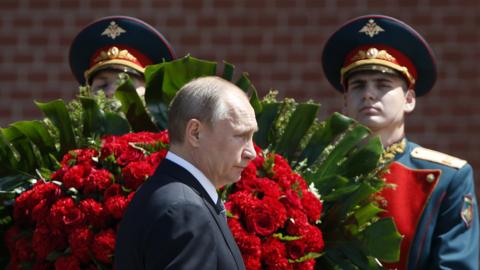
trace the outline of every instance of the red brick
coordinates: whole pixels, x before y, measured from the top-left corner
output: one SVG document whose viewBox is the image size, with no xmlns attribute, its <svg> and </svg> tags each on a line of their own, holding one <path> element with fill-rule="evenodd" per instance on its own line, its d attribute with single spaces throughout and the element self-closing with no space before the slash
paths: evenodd
<svg viewBox="0 0 480 270">
<path fill-rule="evenodd" d="M 40 94 L 39 92 L 39 98 L 46 100 L 51 100 L 60 98 L 62 95 L 63 94 L 61 90 L 44 90 L 43 92 L 42 90 Z"/>
<path fill-rule="evenodd" d="M 409 22 L 412 25 L 429 25 L 433 23 L 433 19 L 432 14 L 422 14 L 414 13 L 411 18 Z"/>
<path fill-rule="evenodd" d="M 308 9 L 306 10 L 313 8 L 324 8 L 328 5 L 327 2 L 329 1 L 325 0 L 306 0 L 305 2 L 304 0 L 305 6 Z"/>
<path fill-rule="evenodd" d="M 231 35 L 219 34 L 221 35 L 215 35 L 211 36 L 211 43 L 215 45 L 225 45 L 227 46 L 232 44 L 233 43 L 233 39 L 232 39 Z"/>
<path fill-rule="evenodd" d="M 187 47 L 192 45 L 195 46 L 201 43 L 201 38 L 200 33 L 196 34 L 184 35 L 180 38 L 180 42 L 182 45 Z"/>
<path fill-rule="evenodd" d="M 70 71 L 71 70 L 63 70 L 59 72 L 58 79 L 59 77 L 60 82 L 66 82 L 70 83 L 72 82 L 76 82 L 76 80 L 73 75 Z"/>
<path fill-rule="evenodd" d="M 0 2 L 0 10 L 4 11 L 10 9 L 18 9 L 20 6 L 20 1 L 16 0 L 3 0 L 1 1 Z"/>
<path fill-rule="evenodd" d="M 35 82 L 46 82 L 48 78 L 48 75 L 46 70 L 44 71 L 31 72 L 27 75 L 27 79 L 30 81 Z"/>
<path fill-rule="evenodd" d="M 306 71 L 302 73 L 302 80 L 305 81 L 318 81 L 318 80 L 321 76 L 321 71 Z"/>
<path fill-rule="evenodd" d="M 47 45 L 48 43 L 48 38 L 47 33 L 42 33 L 44 34 L 36 34 L 30 35 L 27 39 L 29 44 L 33 45 L 34 46 L 38 46 Z"/>
<path fill-rule="evenodd" d="M 16 45 L 18 41 L 18 36 L 13 33 L 1 33 L 0 31 L 0 46 L 9 46 Z"/>
<path fill-rule="evenodd" d="M 258 16 L 255 20 L 255 25 L 259 27 L 267 28 L 271 28 L 277 26 L 278 24 L 278 17 L 273 15 L 261 15 L 263 16 Z M 252 19 L 253 21 L 253 18 Z"/>
<path fill-rule="evenodd" d="M 65 0 L 63 1 L 59 1 L 58 4 L 60 8 L 65 9 L 75 9 L 80 8 L 80 3 L 82 2 L 78 0 Z"/>
<path fill-rule="evenodd" d="M 470 44 L 479 43 L 480 41 L 480 37 L 479 33 L 476 32 L 476 30 L 472 30 L 474 31 L 463 32 L 457 33 L 456 41 L 459 43 L 472 43 Z M 469 51 L 468 53 L 470 53 Z"/>
<path fill-rule="evenodd" d="M 218 24 L 218 20 L 216 17 L 208 16 L 197 17 L 197 26 L 200 28 L 208 27 L 210 28 L 214 27 Z"/>
<path fill-rule="evenodd" d="M 160 8 L 164 9 L 169 8 L 172 6 L 172 1 L 160 0 L 158 1 L 152 1 L 152 3 L 151 4 L 154 9 Z"/>
<path fill-rule="evenodd" d="M 194 10 L 198 11 L 202 9 L 204 5 L 204 1 L 196 0 L 183 0 L 181 4 L 182 4 L 182 9 L 189 10 Z"/>
<path fill-rule="evenodd" d="M 276 62 L 277 60 L 277 55 L 271 52 L 265 52 L 263 53 L 258 53 L 255 58 L 256 62 L 261 63 L 267 63 L 267 64 Z"/>
<path fill-rule="evenodd" d="M 379 0 L 367 0 L 366 5 L 367 9 L 383 9 L 389 6 L 388 5 L 386 2 L 387 1 Z"/>
<path fill-rule="evenodd" d="M 277 72 L 272 72 L 272 74 L 270 78 L 275 81 L 289 81 L 291 77 L 291 73 L 290 72 L 282 71 L 275 71 Z"/>
<path fill-rule="evenodd" d="M 33 62 L 34 58 L 32 54 L 33 53 L 17 53 L 13 55 L 13 62 L 16 63 L 29 63 Z"/>
<path fill-rule="evenodd" d="M 6 108 L 2 106 L 0 106 L 0 119 L 1 117 L 3 121 L 3 118 L 9 118 L 13 116 L 12 111 L 10 108 Z M 5 127 L 7 125 L 1 124 L 0 125 L 1 127 Z M 8 120 L 6 121 L 4 122 L 12 122 Z"/>
<path fill-rule="evenodd" d="M 314 45 L 321 46 L 326 41 L 325 37 L 321 34 L 320 33 L 316 33 L 314 34 L 305 34 L 302 38 L 302 43 L 306 45 Z"/>
<path fill-rule="evenodd" d="M 21 90 L 17 90 L 9 93 L 10 94 L 9 97 L 10 98 L 14 100 L 27 100 L 32 99 L 33 96 L 31 91 Z"/>
<path fill-rule="evenodd" d="M 464 23 L 465 21 L 465 17 L 459 14 L 458 15 L 452 14 L 448 14 L 444 16 L 443 17 L 442 19 L 444 24 L 448 26 L 456 25 L 460 25 Z"/>
<path fill-rule="evenodd" d="M 12 70 L 2 70 L 2 72 L 0 72 L 0 82 L 15 82 L 18 78 L 17 73 Z"/>
<path fill-rule="evenodd" d="M 287 0 L 274 0 L 275 6 L 279 8 L 293 8 L 297 5 L 297 1 Z"/>
<path fill-rule="evenodd" d="M 304 15 L 293 15 L 288 17 L 288 24 L 289 26 L 298 27 L 303 27 L 307 25 L 308 23 L 308 18 Z"/>
<path fill-rule="evenodd" d="M 242 53 L 227 53 L 224 60 L 232 64 L 237 65 L 241 64 L 242 63 L 246 62 L 246 55 Z"/>
<path fill-rule="evenodd" d="M 288 53 L 287 58 L 289 63 L 304 63 L 308 61 L 308 55 L 306 51 L 290 51 L 292 52 Z M 308 71 L 307 73 L 309 73 Z"/>
<path fill-rule="evenodd" d="M 288 45 L 292 45 L 293 41 L 293 38 L 291 34 L 281 34 L 273 36 L 273 45 L 275 46 Z"/>
<path fill-rule="evenodd" d="M 175 27 L 182 28 L 186 26 L 186 22 L 185 18 L 180 16 L 181 17 L 170 17 L 166 19 L 166 26 L 169 27 Z"/>
<path fill-rule="evenodd" d="M 113 2 L 112 0 L 90 0 L 90 1 L 88 6 L 93 9 L 99 9 L 108 8 L 112 6 Z M 164 2 L 162 1 L 154 1 L 157 2 Z"/>
<path fill-rule="evenodd" d="M 12 20 L 12 25 L 16 28 L 30 28 L 32 27 L 34 22 L 33 22 L 32 18 L 26 17 L 17 17 Z"/>
<path fill-rule="evenodd" d="M 58 52 L 54 53 L 48 53 L 44 54 L 43 58 L 43 62 L 44 61 L 49 64 L 59 64 L 66 63 L 67 59 L 67 56 L 62 52 Z"/>
<path fill-rule="evenodd" d="M 229 9 L 234 7 L 235 5 L 235 0 L 214 0 L 213 2 L 213 6 L 217 9 L 221 8 L 222 9 Z"/>
<path fill-rule="evenodd" d="M 246 8 L 255 10 L 256 9 L 262 9 L 266 7 L 267 7 L 267 1 L 251 0 L 244 0 L 243 3 Z"/>
<path fill-rule="evenodd" d="M 28 2 L 28 6 L 31 8 L 36 9 L 46 9 L 50 7 L 52 2 L 53 1 L 45 0 L 31 0 Z"/>
<path fill-rule="evenodd" d="M 136 0 L 122 0 L 120 3 L 121 7 L 124 8 L 137 8 L 141 7 L 141 2 Z"/>
<path fill-rule="evenodd" d="M 60 26 L 63 26 L 65 22 L 62 17 L 48 17 L 42 20 L 42 27 L 46 29 L 56 28 Z"/>
<path fill-rule="evenodd" d="M 246 35 L 241 37 L 241 43 L 245 46 L 258 46 L 261 44 L 262 44 L 263 39 L 262 35 L 254 34 L 248 34 Z"/>
<path fill-rule="evenodd" d="M 251 26 L 252 26 L 252 19 L 247 16 L 230 16 L 232 17 L 227 17 L 227 25 L 231 27 L 245 28 Z"/>
</svg>

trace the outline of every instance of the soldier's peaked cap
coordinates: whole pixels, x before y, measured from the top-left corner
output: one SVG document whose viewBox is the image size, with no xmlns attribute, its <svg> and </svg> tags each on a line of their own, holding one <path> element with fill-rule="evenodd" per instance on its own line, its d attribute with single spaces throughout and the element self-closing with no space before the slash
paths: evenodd
<svg viewBox="0 0 480 270">
<path fill-rule="evenodd" d="M 437 77 L 436 64 L 431 48 L 422 36 L 410 26 L 399 20 L 385 15 L 367 15 L 352 19 L 338 29 L 327 41 L 322 54 L 322 63 L 325 75 L 330 83 L 339 91 L 344 91 L 345 80 L 349 75 L 358 70 L 375 70 L 385 72 L 394 72 L 404 77 L 407 82 L 415 91 L 417 96 L 422 96 L 432 89 Z"/>
<path fill-rule="evenodd" d="M 99 19 L 93 22 L 80 31 L 73 41 L 70 48 L 69 55 L 70 68 L 78 81 L 82 85 L 88 83 L 89 77 L 97 71 L 106 68 L 110 65 L 118 65 L 127 67 L 142 74 L 146 65 L 160 63 L 163 61 L 172 61 L 175 57 L 174 51 L 165 37 L 150 25 L 136 18 L 125 16 L 110 16 Z"/>
</svg>

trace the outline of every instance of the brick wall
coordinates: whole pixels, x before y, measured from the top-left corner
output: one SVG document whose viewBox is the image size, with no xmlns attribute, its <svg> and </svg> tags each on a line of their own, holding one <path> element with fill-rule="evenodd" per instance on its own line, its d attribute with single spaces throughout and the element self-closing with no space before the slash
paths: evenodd
<svg viewBox="0 0 480 270">
<path fill-rule="evenodd" d="M 437 57 L 439 70 L 439 78 L 433 92 L 417 101 L 417 110 L 409 117 L 407 130 L 410 138 L 426 146 L 468 159 L 480 173 L 480 89 L 480 71 L 476 68 L 480 58 L 480 2 L 476 0 L 407 0 L 399 1 L 361 0 L 180 0 L 137 1 L 128 0 L 0 0 L 0 127 L 16 120 L 38 118 L 40 114 L 31 100 L 47 101 L 56 98 L 70 99 L 74 95 L 77 85 L 69 70 L 67 57 L 69 44 L 78 31 L 85 25 L 96 18 L 109 15 L 128 15 L 138 17 L 152 24 L 170 40 L 179 56 L 189 53 L 196 57 L 218 61 L 225 60 L 235 64 L 238 70 L 248 71 L 258 90 L 263 94 L 271 88 L 279 89 L 281 96 L 291 96 L 301 100 L 314 99 L 322 103 L 321 118 L 341 109 L 341 97 L 327 83 L 322 73 L 320 60 L 321 50 L 326 39 L 338 26 L 348 19 L 370 13 L 380 13 L 396 17 L 414 26 L 430 43 Z"/>
</svg>

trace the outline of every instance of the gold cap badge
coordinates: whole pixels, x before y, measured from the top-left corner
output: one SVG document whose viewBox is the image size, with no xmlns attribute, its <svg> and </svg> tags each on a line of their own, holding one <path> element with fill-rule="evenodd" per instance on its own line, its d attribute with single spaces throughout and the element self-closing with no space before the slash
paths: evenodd
<svg viewBox="0 0 480 270">
<path fill-rule="evenodd" d="M 369 19 L 368 23 L 359 30 L 359 33 L 364 33 L 368 36 L 372 38 L 373 37 L 381 32 L 382 32 L 386 31 L 378 25 L 377 25 L 373 19 Z"/>
<path fill-rule="evenodd" d="M 126 33 L 126 30 L 117 25 L 115 21 L 111 21 L 109 26 L 103 31 L 101 35 L 105 35 L 108 37 L 112 38 L 113 40 L 117 37 L 124 33 Z"/>
</svg>

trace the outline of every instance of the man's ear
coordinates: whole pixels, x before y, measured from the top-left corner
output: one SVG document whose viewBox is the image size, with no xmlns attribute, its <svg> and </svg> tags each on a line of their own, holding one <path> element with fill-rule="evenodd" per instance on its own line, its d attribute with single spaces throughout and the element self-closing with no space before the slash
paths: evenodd
<svg viewBox="0 0 480 270">
<path fill-rule="evenodd" d="M 203 127 L 202 123 L 197 119 L 190 119 L 187 123 L 185 133 L 185 142 L 194 147 L 198 147 L 200 139 L 200 132 L 202 131 Z"/>
<path fill-rule="evenodd" d="M 408 89 L 405 95 L 405 99 L 406 101 L 404 107 L 404 112 L 407 113 L 407 114 L 412 112 L 415 108 L 416 102 L 416 98 L 415 91 L 412 89 Z"/>
</svg>

